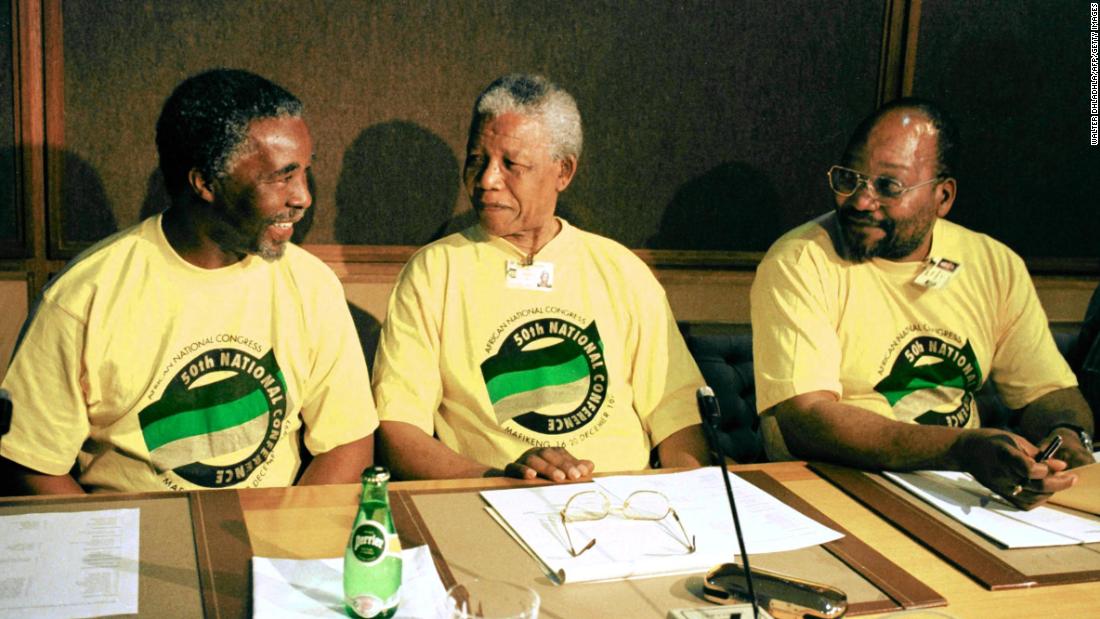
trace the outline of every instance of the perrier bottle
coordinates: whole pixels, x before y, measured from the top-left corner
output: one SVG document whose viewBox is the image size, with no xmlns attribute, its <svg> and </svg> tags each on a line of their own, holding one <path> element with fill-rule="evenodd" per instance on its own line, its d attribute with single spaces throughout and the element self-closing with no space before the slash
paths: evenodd
<svg viewBox="0 0 1100 619">
<path fill-rule="evenodd" d="M 350 615 L 370 619 L 389 619 L 397 612 L 402 576 L 401 546 L 394 527 L 387 491 L 387 486 L 390 476 L 388 469 L 382 466 L 372 466 L 363 471 L 361 500 L 345 552 L 343 581 L 344 601 Z"/>
</svg>

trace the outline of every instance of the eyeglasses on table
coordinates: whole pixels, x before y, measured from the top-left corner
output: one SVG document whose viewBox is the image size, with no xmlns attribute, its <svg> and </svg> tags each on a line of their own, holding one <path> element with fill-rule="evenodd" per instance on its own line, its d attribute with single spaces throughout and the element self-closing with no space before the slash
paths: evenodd
<svg viewBox="0 0 1100 619">
<path fill-rule="evenodd" d="M 569 528 L 568 523 L 600 520 L 612 514 L 631 520 L 660 521 L 671 515 L 678 525 L 683 536 L 681 542 L 687 549 L 688 555 L 696 551 L 695 536 L 689 536 L 680 518 L 665 495 L 656 491 L 642 490 L 631 493 L 620 506 L 612 506 L 609 498 L 600 491 L 586 490 L 573 495 L 568 500 L 560 512 L 562 526 L 565 531 L 571 556 L 577 557 L 593 547 L 597 542 L 596 538 L 591 539 L 582 549 L 576 550 Z"/>
</svg>

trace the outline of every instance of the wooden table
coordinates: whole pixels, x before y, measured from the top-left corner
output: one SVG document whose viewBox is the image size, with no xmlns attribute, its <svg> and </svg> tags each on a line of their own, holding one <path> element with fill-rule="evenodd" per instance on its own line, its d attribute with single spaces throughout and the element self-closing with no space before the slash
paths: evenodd
<svg viewBox="0 0 1100 619">
<path fill-rule="evenodd" d="M 947 599 L 950 605 L 934 610 L 945 615 L 961 618 L 1016 617 L 1100 617 L 1100 582 L 992 592 L 988 591 L 815 474 L 800 462 L 730 467 L 733 471 L 762 469 Z M 359 489 L 355 484 L 330 486 L 238 491 L 254 555 L 295 558 L 321 558 L 341 555 L 356 507 Z M 517 480 L 493 479 L 392 483 L 390 489 L 415 491 L 436 490 L 480 489 L 487 486 L 504 487 L 525 485 Z M 655 613 L 654 617 L 664 617 L 663 613 Z"/>
<path fill-rule="evenodd" d="M 341 556 L 357 505 L 359 485 L 348 485 L 194 492 L 180 494 L 102 495 L 87 497 L 37 497 L 0 499 L 0 512 L 94 509 L 155 504 L 178 505 L 172 509 L 189 515 L 194 524 L 194 546 L 175 527 L 168 531 L 146 531 L 148 518 L 142 518 L 142 548 L 160 548 L 170 542 L 173 548 L 196 551 L 185 561 L 175 555 L 142 565 L 143 586 L 173 587 L 175 600 L 146 599 L 140 603 L 145 616 L 169 616 L 159 612 L 165 603 L 176 610 L 171 616 L 199 616 L 218 617 L 241 617 L 249 599 L 249 545 L 252 555 L 289 558 L 320 558 Z M 963 618 L 1016 617 L 1100 617 L 1100 582 L 990 592 L 815 474 L 801 462 L 730 467 L 735 471 L 762 470 L 948 600 L 949 606 L 933 609 L 942 616 Z M 490 486 L 504 488 L 531 484 L 509 479 L 393 482 L 393 492 L 470 492 Z M 560 588 L 581 599 L 601 585 L 581 583 Z M 462 563 L 470 557 L 449 557 L 443 554 L 456 578 L 469 576 Z M 563 617 L 615 617 L 614 613 L 544 613 L 543 619 Z M 681 580 L 674 583 L 676 598 L 692 601 Z M 189 563 L 199 571 L 185 578 L 174 565 Z M 652 607 L 643 615 L 663 619 L 667 608 Z M 630 586 L 644 594 L 645 581 L 632 581 Z M 190 596 L 187 608 L 200 610 L 183 611 L 182 602 Z"/>
</svg>

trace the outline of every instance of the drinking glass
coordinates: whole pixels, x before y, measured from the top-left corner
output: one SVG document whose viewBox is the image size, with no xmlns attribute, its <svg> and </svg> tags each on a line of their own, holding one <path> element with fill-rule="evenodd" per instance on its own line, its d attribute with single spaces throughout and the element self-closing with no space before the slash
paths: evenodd
<svg viewBox="0 0 1100 619">
<path fill-rule="evenodd" d="M 475 579 L 455 585 L 448 590 L 442 617 L 448 619 L 537 619 L 540 600 L 536 592 L 525 586 L 498 580 L 486 579 Z"/>
</svg>

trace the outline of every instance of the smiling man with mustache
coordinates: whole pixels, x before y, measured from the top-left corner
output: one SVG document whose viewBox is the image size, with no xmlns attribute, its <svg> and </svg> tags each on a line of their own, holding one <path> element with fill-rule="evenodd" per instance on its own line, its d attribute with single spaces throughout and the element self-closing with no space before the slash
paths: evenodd
<svg viewBox="0 0 1100 619">
<path fill-rule="evenodd" d="M 10 391 L 13 407 L 11 431 L 0 442 L 0 466 L 22 493 L 72 493 L 101 490 L 144 491 L 271 486 L 310 483 L 356 482 L 373 457 L 373 432 L 377 425 L 367 369 L 339 280 L 325 264 L 290 242 L 295 226 L 312 203 L 308 179 L 314 148 L 299 99 L 274 83 L 246 71 L 216 69 L 184 80 L 167 99 L 156 127 L 161 171 L 172 203 L 168 210 L 98 243 L 75 259 L 46 289 L 27 322 L 3 388 Z M 302 473 L 302 444 L 313 456 Z"/>
<path fill-rule="evenodd" d="M 862 468 L 895 470 L 944 469 L 965 471 L 1019 507 L 1033 507 L 1076 481 L 1065 469 L 1091 463 L 1092 414 L 1078 390 L 1073 373 L 1057 349 L 1023 261 L 1002 243 L 945 220 L 956 198 L 957 131 L 945 113 L 929 101 L 904 99 L 891 102 L 867 118 L 851 137 L 841 162 L 828 170 L 828 183 L 835 196 L 834 211 L 787 233 L 773 245 L 758 268 L 751 295 L 757 401 L 768 457 L 828 460 Z M 992 380 L 1007 405 L 1019 411 L 1013 431 L 989 428 L 975 396 L 986 380 Z M 1040 463 L 1035 456 L 1059 434 L 1065 442 L 1054 458 Z"/>
</svg>

